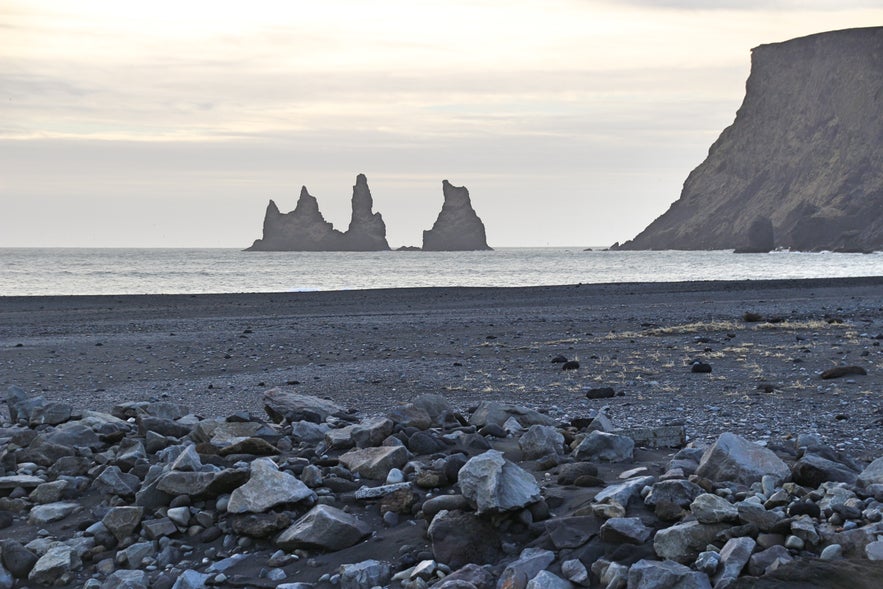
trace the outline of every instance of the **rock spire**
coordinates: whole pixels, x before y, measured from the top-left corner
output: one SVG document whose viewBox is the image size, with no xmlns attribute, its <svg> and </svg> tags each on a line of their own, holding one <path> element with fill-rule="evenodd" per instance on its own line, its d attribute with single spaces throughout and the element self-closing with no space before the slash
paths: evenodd
<svg viewBox="0 0 883 589">
<path fill-rule="evenodd" d="M 472 207 L 468 190 L 464 187 L 457 187 L 444 180 L 443 185 L 444 204 L 432 228 L 423 232 L 423 251 L 431 251 L 491 250 L 487 243 L 484 225 Z"/>
</svg>

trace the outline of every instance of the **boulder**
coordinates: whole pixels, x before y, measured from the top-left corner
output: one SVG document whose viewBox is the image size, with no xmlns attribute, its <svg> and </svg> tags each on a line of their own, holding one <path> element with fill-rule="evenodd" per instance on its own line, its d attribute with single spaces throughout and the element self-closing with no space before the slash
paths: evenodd
<svg viewBox="0 0 883 589">
<path fill-rule="evenodd" d="M 655 552 L 660 558 L 667 559 L 683 563 L 688 563 L 693 561 L 701 551 L 705 550 L 708 544 L 712 542 L 719 533 L 731 527 L 725 524 L 702 524 L 696 521 L 690 521 L 659 530 L 654 536 L 653 545 Z"/>
<path fill-rule="evenodd" d="M 564 437 L 555 427 L 543 425 L 532 425 L 528 429 L 518 440 L 519 445 L 524 460 L 533 460 L 543 458 L 549 456 L 555 456 L 563 453 Z"/>
<path fill-rule="evenodd" d="M 522 427 L 527 428 L 533 425 L 543 425 L 554 426 L 556 422 L 550 417 L 534 410 L 516 405 L 491 401 L 481 401 L 470 417 L 469 423 L 479 428 L 489 425 L 503 426 L 510 418 L 514 418 Z"/>
<path fill-rule="evenodd" d="M 611 543 L 643 544 L 649 539 L 653 532 L 653 530 L 645 525 L 639 517 L 620 517 L 607 519 L 600 529 L 600 536 L 603 541 Z"/>
<path fill-rule="evenodd" d="M 575 460 L 603 461 L 608 462 L 620 462 L 634 460 L 634 442 L 630 437 L 599 431 L 591 431 L 579 444 L 573 451 L 572 455 Z"/>
<path fill-rule="evenodd" d="M 390 470 L 394 468 L 402 468 L 407 462 L 409 458 L 409 451 L 404 446 L 379 446 L 381 447 L 353 449 L 339 457 L 339 461 L 350 470 L 357 473 L 363 477 L 376 480 L 385 480 Z"/>
<path fill-rule="evenodd" d="M 712 524 L 726 522 L 734 522 L 738 520 L 739 514 L 738 509 L 728 501 L 720 496 L 708 493 L 704 493 L 697 496 L 690 504 L 690 510 L 698 522 L 705 524 Z"/>
<path fill-rule="evenodd" d="M 458 480 L 462 494 L 475 506 L 478 513 L 507 511 L 522 508 L 540 499 L 540 489 L 532 475 L 520 467 L 504 458 L 501 452 L 494 450 L 489 450 L 470 459 L 459 471 Z"/>
<path fill-rule="evenodd" d="M 333 402 L 312 396 L 289 392 L 274 388 L 265 392 L 263 396 L 264 409 L 270 418 L 276 422 L 286 421 L 290 422 L 305 421 L 316 423 L 323 423 L 329 416 L 344 414 L 345 410 Z"/>
<path fill-rule="evenodd" d="M 502 555 L 500 534 L 491 523 L 471 513 L 456 510 L 452 511 L 442 510 L 435 515 L 426 530 L 430 540 L 433 557 L 438 561 L 456 569 L 469 563 L 480 564 L 496 563 Z"/>
<path fill-rule="evenodd" d="M 280 549 L 292 551 L 299 548 L 308 548 L 332 551 L 340 550 L 356 544 L 371 533 L 370 527 L 359 519 L 339 509 L 323 504 L 318 504 L 279 535 L 275 542 Z"/>
<path fill-rule="evenodd" d="M 708 576 L 676 562 L 668 561 L 660 561 L 640 560 L 629 568 L 628 577 L 628 589 L 660 589 L 664 588 L 693 589 L 713 589 Z"/>
<path fill-rule="evenodd" d="M 498 582 L 498 587 L 523 587 L 540 572 L 544 570 L 555 560 L 556 556 L 554 552 L 538 548 L 527 548 L 521 552 L 517 559 L 506 566 L 502 573 Z"/>
<path fill-rule="evenodd" d="M 280 505 L 293 504 L 308 499 L 315 499 L 316 495 L 310 488 L 291 474 L 280 471 L 271 458 L 258 458 L 251 462 L 249 479 L 246 483 L 232 491 L 227 507 L 228 513 L 261 513 Z"/>
<path fill-rule="evenodd" d="M 696 473 L 698 476 L 717 481 L 730 481 L 746 485 L 760 481 L 764 475 L 772 475 L 778 483 L 786 480 L 790 475 L 790 469 L 774 452 L 732 433 L 728 432 L 720 435 L 713 445 L 707 449 L 703 455 Z"/>
</svg>

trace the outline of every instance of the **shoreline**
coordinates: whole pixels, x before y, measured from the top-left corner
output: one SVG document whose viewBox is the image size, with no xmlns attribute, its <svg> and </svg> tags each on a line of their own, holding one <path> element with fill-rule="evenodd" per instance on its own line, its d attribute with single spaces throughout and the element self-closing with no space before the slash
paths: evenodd
<svg viewBox="0 0 883 589">
<path fill-rule="evenodd" d="M 691 439 L 705 440 L 728 428 L 754 439 L 817 431 L 833 444 L 883 455 L 883 436 L 875 422 L 883 413 L 880 340 L 873 339 L 883 331 L 880 297 L 883 276 L 854 278 L 620 283 L 525 287 L 447 287 L 278 293 L 0 297 L 0 386 L 18 385 L 30 393 L 92 409 L 107 410 L 116 402 L 155 399 L 178 401 L 200 415 L 226 415 L 238 410 L 261 414 L 260 395 L 273 386 L 330 399 L 368 414 L 426 393 L 439 393 L 464 410 L 480 400 L 506 400 L 543 409 L 562 421 L 607 405 L 623 425 L 684 422 Z M 869 375 L 824 382 L 817 377 L 825 369 L 844 363 L 864 365 Z M 585 399 L 585 390 L 609 385 L 623 396 L 600 400 Z M 581 361 L 579 370 L 565 372 L 550 360 L 558 354 Z M 705 360 L 714 368 L 710 375 L 691 374 L 690 361 Z M 749 310 L 779 323 L 746 323 L 742 316 Z M 773 393 L 758 392 L 768 384 Z"/>
</svg>

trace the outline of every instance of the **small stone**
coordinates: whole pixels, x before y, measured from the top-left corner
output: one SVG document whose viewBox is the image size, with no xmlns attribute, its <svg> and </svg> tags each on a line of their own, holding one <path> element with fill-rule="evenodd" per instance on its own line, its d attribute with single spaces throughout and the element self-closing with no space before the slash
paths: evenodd
<svg viewBox="0 0 883 589">
<path fill-rule="evenodd" d="M 823 560 L 833 560 L 837 559 L 842 558 L 843 554 L 843 549 L 842 545 L 838 544 L 832 544 L 825 547 L 820 554 L 820 558 Z"/>
</svg>

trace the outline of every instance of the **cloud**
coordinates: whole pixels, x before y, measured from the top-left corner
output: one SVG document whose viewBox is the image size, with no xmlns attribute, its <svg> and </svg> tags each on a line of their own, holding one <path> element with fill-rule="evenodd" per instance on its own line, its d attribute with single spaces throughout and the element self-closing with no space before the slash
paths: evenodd
<svg viewBox="0 0 883 589">
<path fill-rule="evenodd" d="M 742 11 L 765 11 L 796 10 L 809 11 L 813 10 L 839 12 L 856 9 L 876 9 L 881 8 L 879 2 L 874 0 L 626 0 L 627 4 L 650 9 L 674 9 L 719 11 L 723 10 Z"/>
</svg>

